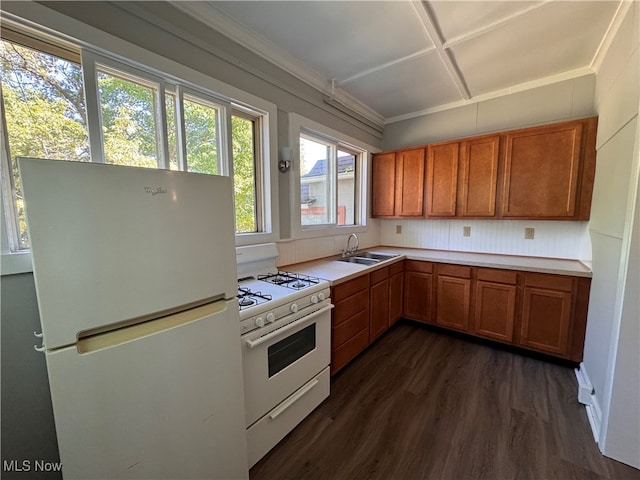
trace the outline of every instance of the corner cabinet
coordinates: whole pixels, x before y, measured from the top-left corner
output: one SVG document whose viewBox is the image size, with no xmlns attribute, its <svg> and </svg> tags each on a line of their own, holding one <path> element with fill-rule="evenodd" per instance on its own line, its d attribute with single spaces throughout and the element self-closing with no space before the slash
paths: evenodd
<svg viewBox="0 0 640 480">
<path fill-rule="evenodd" d="M 583 119 L 433 144 L 400 151 L 376 154 L 373 158 L 372 213 L 373 217 L 481 218 L 558 220 L 589 220 L 595 170 L 597 116 Z"/>
<path fill-rule="evenodd" d="M 372 155 L 372 217 L 423 217 L 423 207 L 425 172 L 425 148 L 416 148 Z"/>
</svg>

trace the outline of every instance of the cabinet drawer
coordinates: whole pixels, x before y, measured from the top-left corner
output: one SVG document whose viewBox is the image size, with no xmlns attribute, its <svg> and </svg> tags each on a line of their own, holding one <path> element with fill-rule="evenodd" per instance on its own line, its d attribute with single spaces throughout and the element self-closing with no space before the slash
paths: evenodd
<svg viewBox="0 0 640 480">
<path fill-rule="evenodd" d="M 404 271 L 404 261 L 401 261 L 389 266 L 389 275 L 392 276 L 396 274 L 401 273 Z"/>
<path fill-rule="evenodd" d="M 331 368 L 331 374 L 335 373 L 339 370 L 366 348 L 369 344 L 369 333 L 367 328 L 350 339 L 341 346 L 333 349 L 332 353 Z"/>
<path fill-rule="evenodd" d="M 405 266 L 405 271 L 411 271 L 429 273 L 433 272 L 433 263 L 413 260 L 407 260 Z"/>
<path fill-rule="evenodd" d="M 333 288 L 332 295 L 332 299 L 335 303 L 354 294 L 358 292 L 369 288 L 369 276 L 370 275 L 366 274 L 339 285 L 338 285 Z"/>
<path fill-rule="evenodd" d="M 389 277 L 389 267 L 385 267 L 371 273 L 370 276 L 370 285 L 374 285 L 382 281 L 383 281 Z"/>
<path fill-rule="evenodd" d="M 443 264 L 438 264 L 438 275 L 442 275 L 446 276 L 462 278 L 471 278 L 471 267 L 459 265 Z"/>
<path fill-rule="evenodd" d="M 368 289 L 357 293 L 352 296 L 335 303 L 332 319 L 333 319 L 332 325 L 335 327 L 346 320 L 363 311 L 368 311 L 369 301 L 369 292 Z"/>
<path fill-rule="evenodd" d="M 526 273 L 525 278 L 525 286 L 559 290 L 572 292 L 574 279 L 571 277 L 549 274 Z"/>
<path fill-rule="evenodd" d="M 514 285 L 517 283 L 517 271 L 503 270 L 493 269 L 479 268 L 477 271 L 477 280 L 484 281 Z"/>
<path fill-rule="evenodd" d="M 335 348 L 340 346 L 355 335 L 365 329 L 366 329 L 369 323 L 369 311 L 367 309 L 344 321 L 332 329 L 332 344 Z"/>
</svg>

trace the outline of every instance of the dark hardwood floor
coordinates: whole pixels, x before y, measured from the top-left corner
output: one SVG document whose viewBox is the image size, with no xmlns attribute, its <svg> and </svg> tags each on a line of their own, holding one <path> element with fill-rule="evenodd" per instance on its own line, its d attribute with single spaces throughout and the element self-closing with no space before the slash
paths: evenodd
<svg viewBox="0 0 640 480">
<path fill-rule="evenodd" d="M 584 407 L 576 402 L 577 382 L 572 368 L 543 361 L 435 331 L 412 323 L 400 322 L 332 379 L 330 397 L 250 470 L 250 480 L 309 479 L 581 479 L 640 479 L 639 471 L 601 455 L 594 441 Z"/>
</svg>

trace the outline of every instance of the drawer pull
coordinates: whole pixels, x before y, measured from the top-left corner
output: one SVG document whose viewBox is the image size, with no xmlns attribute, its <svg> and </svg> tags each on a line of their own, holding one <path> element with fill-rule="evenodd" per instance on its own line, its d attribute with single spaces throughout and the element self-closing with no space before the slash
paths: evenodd
<svg viewBox="0 0 640 480">
<path fill-rule="evenodd" d="M 319 383 L 316 378 L 301 388 L 272 411 L 269 416 L 273 420 L 274 420 L 285 411 L 295 403 L 303 396 L 313 388 Z"/>
</svg>

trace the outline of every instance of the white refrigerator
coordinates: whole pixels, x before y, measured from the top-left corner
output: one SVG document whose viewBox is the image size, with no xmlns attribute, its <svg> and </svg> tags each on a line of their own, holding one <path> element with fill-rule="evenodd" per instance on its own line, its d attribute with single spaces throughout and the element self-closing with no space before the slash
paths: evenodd
<svg viewBox="0 0 640 480">
<path fill-rule="evenodd" d="M 42 348 L 46 360 L 64 479 L 248 479 L 237 289 L 237 283 L 231 179 L 224 177 L 102 164 L 19 158 L 42 333 Z"/>
</svg>

